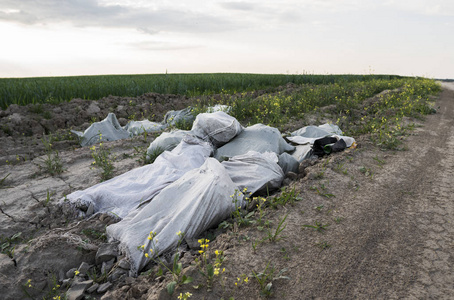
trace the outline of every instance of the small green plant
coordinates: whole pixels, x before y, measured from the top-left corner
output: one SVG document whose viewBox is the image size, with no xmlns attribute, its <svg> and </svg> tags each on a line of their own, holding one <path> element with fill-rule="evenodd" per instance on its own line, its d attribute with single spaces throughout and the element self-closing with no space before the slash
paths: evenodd
<svg viewBox="0 0 454 300">
<path fill-rule="evenodd" d="M 278 223 L 277 228 L 273 231 L 270 229 L 267 230 L 267 235 L 266 239 L 267 239 L 272 242 L 275 242 L 280 240 L 283 238 L 285 238 L 285 236 L 278 237 L 281 233 L 286 227 L 286 223 L 284 226 L 284 223 L 286 219 L 288 216 L 288 214 L 287 213 Z"/>
<path fill-rule="evenodd" d="M 326 230 L 329 225 L 330 224 L 325 224 L 324 226 L 321 222 L 315 221 L 314 225 L 302 225 L 303 228 L 312 228 L 317 231 L 321 233 L 322 233 Z"/>
<path fill-rule="evenodd" d="M 42 169 L 43 169 L 52 176 L 62 173 L 64 171 L 63 167 L 58 151 L 52 149 L 52 136 L 49 136 L 49 138 L 44 137 L 43 135 L 42 142 L 43 144 L 45 149 L 46 157 L 42 160 L 43 164 L 38 166 Z"/>
<path fill-rule="evenodd" d="M 259 284 L 260 290 L 261 295 L 267 297 L 271 296 L 272 292 L 271 290 L 272 288 L 272 282 L 275 280 L 281 279 L 285 279 L 289 280 L 290 278 L 286 276 L 281 275 L 287 271 L 285 268 L 279 271 L 277 275 L 274 275 L 276 271 L 274 267 L 270 267 L 270 261 L 265 268 L 266 269 L 262 272 L 257 273 L 253 270 L 252 269 L 252 274 L 253 278 L 255 278 L 257 283 Z"/>
<path fill-rule="evenodd" d="M 322 212 L 321 211 L 324 207 L 323 203 L 322 205 L 320 205 L 313 208 L 318 212 Z"/>
<path fill-rule="evenodd" d="M 146 162 L 149 163 L 153 163 L 159 155 L 161 155 L 165 150 L 163 148 L 159 147 L 154 147 L 150 154 L 147 154 L 147 151 L 145 151 L 146 158 Z"/>
<path fill-rule="evenodd" d="M 380 168 L 383 168 L 383 166 L 386 162 L 378 157 L 379 156 L 375 156 L 373 159 L 375 160 Z"/>
<path fill-rule="evenodd" d="M 91 152 L 91 156 L 92 156 L 94 160 L 91 164 L 98 167 L 102 170 L 100 174 L 101 178 L 102 182 L 103 181 L 107 180 L 113 177 L 114 166 L 110 158 L 110 150 L 109 150 L 104 147 L 103 148 L 103 143 L 100 143 L 98 148 L 94 145 L 90 148 Z"/>
<path fill-rule="evenodd" d="M 42 299 L 48 299 L 59 300 L 66 299 L 66 295 L 62 295 L 62 291 L 60 289 L 61 286 L 58 284 L 58 280 L 56 275 L 54 274 L 49 274 L 48 276 L 50 279 L 49 286 L 49 290 L 48 290 L 46 295 L 44 295 Z M 36 298 L 32 296 L 33 292 L 33 291 L 42 292 L 42 291 L 34 286 L 33 287 L 32 280 L 28 279 L 25 283 L 21 285 L 22 290 L 27 298 L 32 299 L 36 299 Z"/>
<path fill-rule="evenodd" d="M 44 119 L 50 120 L 52 117 L 52 113 L 49 111 L 44 111 L 43 114 Z"/>
<path fill-rule="evenodd" d="M 244 209 L 241 206 L 239 197 L 241 193 L 239 190 L 235 190 L 234 194 L 229 196 L 231 197 L 235 208 L 232 212 L 231 216 L 234 221 L 235 222 L 240 226 L 247 226 L 253 223 L 253 222 L 252 218 L 255 213 L 254 211 L 250 212 L 248 212 Z M 243 196 L 244 197 L 246 201 L 250 201 L 247 195 L 247 188 L 244 188 L 242 192 Z"/>
<path fill-rule="evenodd" d="M 138 157 L 137 161 L 143 165 L 144 165 L 150 162 L 147 159 L 147 150 L 143 147 L 137 146 L 135 146 L 133 147 L 136 153 L 135 152 L 135 156 L 139 156 Z"/>
<path fill-rule="evenodd" d="M 337 216 L 339 217 L 335 217 L 334 220 L 338 225 L 344 218 L 342 217 Z"/>
<path fill-rule="evenodd" d="M 201 256 L 199 261 L 197 257 L 195 261 L 199 269 L 199 273 L 205 277 L 207 281 L 207 286 L 208 290 L 211 290 L 213 283 L 214 278 L 224 272 L 225 272 L 225 268 L 220 269 L 222 265 L 225 258 L 223 251 L 216 250 L 215 253 L 216 257 L 213 263 L 210 263 L 209 258 L 208 252 L 209 244 L 209 239 L 199 239 L 198 241 L 200 245 L 201 249 L 199 252 Z"/>
<path fill-rule="evenodd" d="M 184 293 L 185 294 L 181 293 L 180 294 L 177 298 L 179 300 L 186 300 L 192 296 L 192 294 L 188 292 Z"/>
<path fill-rule="evenodd" d="M 92 239 L 99 240 L 105 242 L 107 242 L 107 237 L 106 232 L 102 232 L 91 228 L 86 228 L 82 230 L 81 233 L 88 237 Z"/>
<path fill-rule="evenodd" d="M 8 174 L 1 179 L 0 180 L 0 189 L 2 189 L 11 188 L 8 186 L 6 186 L 6 180 L 10 174 L 9 172 Z"/>
<path fill-rule="evenodd" d="M 42 202 L 44 207 L 47 207 L 49 204 L 51 200 L 51 198 L 54 194 L 54 193 L 49 191 L 49 189 L 47 189 L 46 192 L 46 200 L 45 200 Z"/>
<path fill-rule="evenodd" d="M 371 178 L 372 180 L 373 176 L 373 173 L 371 169 L 372 168 L 368 168 L 364 166 L 361 166 L 359 169 L 360 172 L 366 176 Z"/>
<path fill-rule="evenodd" d="M 274 208 L 278 208 L 280 206 L 286 206 L 284 205 L 289 204 L 293 205 L 296 202 L 302 200 L 302 199 L 296 191 L 294 186 L 290 191 L 288 187 L 284 187 L 280 195 L 271 199 L 269 202 L 269 206 Z"/>
<path fill-rule="evenodd" d="M 169 267 L 158 255 L 154 255 L 160 252 L 157 247 L 155 238 L 158 233 L 151 231 L 149 234 L 147 244 L 138 247 L 138 249 L 144 252 L 144 256 L 146 259 L 150 259 L 159 265 L 160 267 L 165 269 L 172 274 L 172 281 L 166 285 L 167 292 L 171 295 L 174 293 L 176 287 L 180 285 L 192 283 L 193 279 L 191 276 L 182 275 L 182 263 L 179 262 L 179 252 L 176 252 L 173 256 L 172 265 Z M 184 239 L 184 234 L 180 231 L 176 233 L 179 237 L 178 244 L 176 248 L 178 249 Z M 162 268 L 161 271 L 162 274 Z"/>
<path fill-rule="evenodd" d="M 7 255 L 12 259 L 14 259 L 14 255 L 15 245 L 16 244 L 22 240 L 22 232 L 18 232 L 10 237 L 6 237 L 0 236 L 0 252 Z"/>
<path fill-rule="evenodd" d="M 290 260 L 290 258 L 288 254 L 288 252 L 283 246 L 280 250 L 280 251 L 283 255 L 283 258 L 286 260 Z"/>
<path fill-rule="evenodd" d="M 310 189 L 315 191 L 316 192 L 320 195 L 327 198 L 331 198 L 335 197 L 335 195 L 330 193 L 326 193 L 323 191 L 327 189 L 323 183 L 320 187 L 320 190 L 319 188 L 315 186 L 311 186 Z"/>
<path fill-rule="evenodd" d="M 334 167 L 334 171 L 339 172 L 337 173 L 341 173 L 345 175 L 349 174 L 347 169 L 344 165 L 345 165 L 345 162 L 338 162 L 335 168 Z"/>
</svg>

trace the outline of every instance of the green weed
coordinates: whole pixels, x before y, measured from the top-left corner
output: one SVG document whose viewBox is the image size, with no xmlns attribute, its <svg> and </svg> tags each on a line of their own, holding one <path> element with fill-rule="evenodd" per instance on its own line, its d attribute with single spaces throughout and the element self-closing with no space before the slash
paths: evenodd
<svg viewBox="0 0 454 300">
<path fill-rule="evenodd" d="M 103 145 L 101 142 L 97 148 L 94 144 L 90 149 L 91 151 L 91 156 L 92 156 L 94 160 L 91 164 L 100 168 L 101 168 L 101 174 L 100 172 L 101 180 L 103 181 L 107 180 L 113 177 L 114 166 L 110 157 L 110 150 L 106 149 Z"/>
<path fill-rule="evenodd" d="M 43 143 L 45 150 L 45 154 L 46 158 L 42 159 L 42 164 L 39 165 L 40 169 L 44 169 L 44 171 L 48 173 L 52 176 L 62 173 L 64 171 L 62 162 L 61 161 L 58 151 L 52 149 L 52 145 L 53 137 L 51 136 L 50 135 L 47 139 L 44 135 L 41 142 Z"/>
<path fill-rule="evenodd" d="M 277 226 L 275 230 L 273 231 L 270 229 L 267 230 L 267 234 L 266 239 L 267 239 L 272 242 L 275 242 L 280 240 L 283 238 L 285 238 L 285 236 L 283 236 L 279 237 L 279 236 L 284 229 L 286 228 L 286 223 L 284 226 L 284 223 L 286 219 L 288 216 L 288 214 L 287 214 L 279 221 Z"/>
<path fill-rule="evenodd" d="M 320 222 L 316 221 L 315 221 L 314 225 L 302 225 L 303 228 L 311 228 L 321 233 L 322 233 L 326 230 L 329 225 L 330 224 L 325 224 L 325 225 Z"/>
</svg>

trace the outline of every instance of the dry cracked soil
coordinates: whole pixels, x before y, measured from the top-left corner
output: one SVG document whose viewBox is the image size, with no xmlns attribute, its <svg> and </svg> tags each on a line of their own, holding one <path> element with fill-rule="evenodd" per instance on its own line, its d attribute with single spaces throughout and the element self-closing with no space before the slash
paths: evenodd
<svg viewBox="0 0 454 300">
<path fill-rule="evenodd" d="M 175 299 L 180 293 L 189 292 L 193 294 L 192 299 L 261 299 L 263 290 L 253 273 L 275 271 L 266 283 L 272 282 L 269 299 L 454 299 L 454 293 L 454 126 L 454 83 L 444 83 L 442 92 L 434 104 L 438 113 L 424 117 L 424 121 L 414 120 L 416 128 L 404 139 L 405 151 L 383 151 L 373 144 L 367 136 L 357 137 L 358 147 L 314 161 L 302 163 L 299 175 L 285 182 L 299 193 L 301 200 L 293 204 L 265 210 L 265 219 L 272 221 L 273 229 L 286 216 L 285 228 L 277 241 L 266 240 L 266 233 L 253 226 L 217 231 L 217 236 L 210 244 L 210 249 L 223 250 L 226 258 L 223 264 L 226 271 L 216 278 L 210 291 L 203 284 L 204 280 L 194 265 L 195 251 L 185 251 L 182 261 L 185 273 L 195 277 L 194 283 L 177 288 L 176 294 L 170 297 L 165 290 L 170 275 L 156 276 L 153 272 L 135 278 L 125 277 L 118 279 L 106 293 L 85 294 L 86 299 Z M 0 192 L 0 234 L 5 238 L 21 233 L 11 244 L 0 257 L 0 299 L 41 298 L 52 293 L 51 273 L 61 280 L 67 271 L 78 267 L 83 262 L 94 265 L 96 251 L 104 239 L 88 232 L 103 232 L 106 226 L 116 221 L 104 214 L 87 220 L 76 220 L 65 214 L 56 202 L 70 192 L 99 183 L 99 170 L 91 167 L 92 159 L 89 148 L 80 148 L 75 140 L 63 139 L 54 143 L 59 152 L 65 171 L 53 177 L 45 173 L 40 166 L 45 156 L 38 132 L 56 132 L 58 128 L 85 129 L 93 117 L 100 118 L 110 110 L 125 118 L 132 113 L 143 114 L 152 120 L 153 113 L 158 121 L 167 110 L 183 108 L 190 103 L 190 99 L 170 95 L 162 96 L 153 94 L 135 98 L 138 104 L 133 107 L 129 106 L 130 98 L 111 97 L 90 103 L 77 100 L 57 106 L 46 106 L 55 116 L 62 111 L 76 110 L 56 122 L 41 120 L 23 108 L 14 106 L 0 113 L 2 125 L 8 124 L 9 133 L 0 135 L 0 179 L 4 178 Z M 137 149 L 147 147 L 153 136 L 106 143 L 112 152 L 117 175 L 139 166 Z M 326 224 L 325 230 L 317 230 L 305 225 Z M 26 131 L 21 132 L 19 124 L 27 119 Z M 238 284 L 238 277 L 249 281 Z M 32 289 L 25 286 L 30 278 Z M 279 270 L 285 277 L 278 277 Z"/>
</svg>

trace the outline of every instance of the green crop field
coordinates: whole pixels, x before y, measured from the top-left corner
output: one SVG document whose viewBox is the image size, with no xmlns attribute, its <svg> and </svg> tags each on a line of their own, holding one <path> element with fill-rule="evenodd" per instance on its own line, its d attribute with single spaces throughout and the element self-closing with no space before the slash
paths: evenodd
<svg viewBox="0 0 454 300">
<path fill-rule="evenodd" d="M 378 79 L 389 80 L 399 78 L 399 76 L 385 75 L 315 75 L 249 74 L 227 73 L 216 73 L 214 74 L 162 74 L 140 75 L 111 75 L 89 76 L 55 77 L 21 78 L 0 78 L 0 106 L 3 110 L 11 104 L 25 105 L 31 103 L 56 103 L 77 98 L 96 100 L 109 95 L 134 97 L 149 92 L 186 95 L 190 96 L 209 95 L 215 93 L 230 93 L 250 91 L 260 89 L 274 88 L 288 83 L 320 85 L 324 84 L 345 83 L 363 81 L 370 81 Z"/>
</svg>

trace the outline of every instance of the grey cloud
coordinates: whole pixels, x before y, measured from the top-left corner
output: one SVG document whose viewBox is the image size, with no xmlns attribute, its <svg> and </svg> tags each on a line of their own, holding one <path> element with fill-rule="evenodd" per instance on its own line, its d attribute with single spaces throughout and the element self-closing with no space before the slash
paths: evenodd
<svg viewBox="0 0 454 300">
<path fill-rule="evenodd" d="M 135 43 L 131 43 L 130 46 L 137 48 L 141 50 L 150 51 L 163 51 L 176 50 L 191 49 L 200 48 L 203 46 L 195 45 L 187 45 L 175 43 L 159 41 L 142 41 L 144 42 Z"/>
<path fill-rule="evenodd" d="M 220 3 L 220 6 L 226 9 L 235 10 L 246 11 L 250 11 L 254 9 L 254 5 L 252 3 L 242 2 L 222 2 L 224 3 Z"/>
<path fill-rule="evenodd" d="M 26 0 L 0 0 L 0 20 L 11 21 L 29 25 L 36 24 L 45 24 L 61 22 L 70 22 L 77 26 L 83 27 L 88 26 L 106 27 L 127 28 L 135 28 L 148 34 L 160 31 L 187 32 L 210 32 L 225 31 L 235 29 L 235 25 L 228 20 L 208 15 L 190 11 L 180 11 L 176 9 L 161 9 L 155 10 L 144 8 L 136 8 L 118 5 L 108 6 L 102 6 L 95 0 L 44 0 L 40 1 Z M 20 11 L 10 13 L 4 12 L 12 9 Z"/>
</svg>

